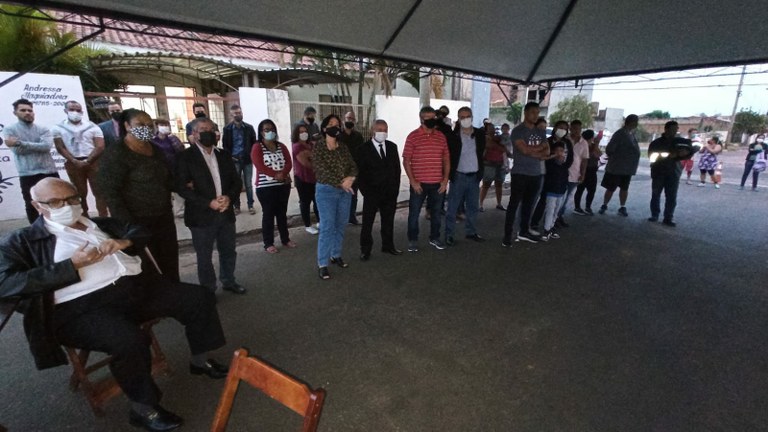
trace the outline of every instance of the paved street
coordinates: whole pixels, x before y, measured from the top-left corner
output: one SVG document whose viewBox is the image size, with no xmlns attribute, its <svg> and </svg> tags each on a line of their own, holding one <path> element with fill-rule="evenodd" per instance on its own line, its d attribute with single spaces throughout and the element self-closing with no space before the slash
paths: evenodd
<svg viewBox="0 0 768 432">
<path fill-rule="evenodd" d="M 264 254 L 257 235 L 240 236 L 238 278 L 250 290 L 244 297 L 219 293 L 219 308 L 229 345 L 219 355 L 225 359 L 240 345 L 329 394 L 319 427 L 321 431 L 768 431 L 768 320 L 766 217 L 768 213 L 768 191 L 737 191 L 743 157 L 729 156 L 722 190 L 681 185 L 675 229 L 647 222 L 650 180 L 645 173 L 637 176 L 630 187 L 629 218 L 617 216 L 615 201 L 606 216 L 567 216 L 572 227 L 562 230 L 562 239 L 535 245 L 516 243 L 509 249 L 500 246 L 504 213 L 491 208 L 492 194 L 479 218 L 480 233 L 489 239 L 481 244 L 464 241 L 442 252 L 426 245 L 427 221 L 422 222 L 421 252 L 395 257 L 378 254 L 378 237 L 371 262 L 358 261 L 358 227 L 348 226 L 344 252 L 349 269 L 331 268 L 333 279 L 321 282 L 315 269 L 316 238 L 295 227 L 291 234 L 300 247 L 274 255 Z M 24 339 L 20 317 L 15 317 L 0 338 L 0 422 L 12 431 L 134 431 L 127 423 L 128 400 L 120 396 L 109 403 L 104 418 L 93 417 L 83 397 L 67 390 L 68 366 L 41 372 L 35 370 Z M 175 372 L 158 380 L 165 393 L 163 405 L 187 419 L 183 430 L 202 431 L 210 425 L 223 382 L 190 375 L 186 369 L 188 354 L 181 327 L 167 319 L 156 331 Z M 236 399 L 230 431 L 297 430 L 299 417 L 244 386 Z M 186 245 L 182 258 L 182 278 L 195 281 L 195 259 Z M 406 209 L 397 211 L 396 240 L 405 248 Z M 603 189 L 599 188 L 595 208 L 600 204 Z"/>
</svg>

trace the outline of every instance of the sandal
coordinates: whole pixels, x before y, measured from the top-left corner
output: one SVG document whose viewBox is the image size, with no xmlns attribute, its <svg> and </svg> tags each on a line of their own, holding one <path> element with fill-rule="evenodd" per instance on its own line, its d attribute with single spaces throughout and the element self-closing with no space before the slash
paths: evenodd
<svg viewBox="0 0 768 432">
<path fill-rule="evenodd" d="M 264 249 L 266 253 L 275 254 L 279 252 L 279 251 L 274 245 L 270 245 Z"/>
</svg>

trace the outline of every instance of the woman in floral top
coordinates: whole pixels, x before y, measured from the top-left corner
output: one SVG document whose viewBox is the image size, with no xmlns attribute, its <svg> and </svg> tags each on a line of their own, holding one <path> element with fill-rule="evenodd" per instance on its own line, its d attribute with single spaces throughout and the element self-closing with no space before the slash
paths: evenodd
<svg viewBox="0 0 768 432">
<path fill-rule="evenodd" d="M 700 158 L 698 164 L 700 171 L 700 180 L 699 187 L 704 187 L 706 183 L 706 175 L 708 172 L 716 189 L 720 187 L 716 178 L 715 173 L 718 163 L 717 155 L 722 151 L 722 147 L 719 143 L 719 137 L 711 137 L 700 150 Z"/>
<path fill-rule="evenodd" d="M 349 266 L 342 260 L 341 251 L 344 235 L 344 229 L 348 220 L 353 190 L 352 185 L 357 174 L 357 168 L 348 147 L 337 139 L 341 131 L 340 126 L 341 122 L 338 116 L 331 114 L 324 119 L 321 124 L 321 136 L 314 148 L 313 155 L 313 164 L 317 181 L 316 186 L 315 199 L 322 219 L 318 241 L 318 265 L 320 278 L 326 280 L 331 278 L 328 269 L 329 262 L 337 265 L 343 269 Z"/>
</svg>

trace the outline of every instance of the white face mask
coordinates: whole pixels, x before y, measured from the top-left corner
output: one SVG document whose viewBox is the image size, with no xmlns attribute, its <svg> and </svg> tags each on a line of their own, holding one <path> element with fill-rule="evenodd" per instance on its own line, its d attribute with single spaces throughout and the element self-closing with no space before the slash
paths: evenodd
<svg viewBox="0 0 768 432">
<path fill-rule="evenodd" d="M 757 138 L 756 141 L 758 143 L 762 143 L 764 142 L 764 138 Z"/>
<path fill-rule="evenodd" d="M 82 207 L 79 203 L 75 205 L 66 205 L 57 209 L 50 209 L 48 219 L 52 222 L 66 226 L 71 226 L 82 216 L 83 212 Z"/>
<path fill-rule="evenodd" d="M 158 126 L 158 133 L 166 135 L 170 134 L 170 127 L 168 126 Z"/>
<path fill-rule="evenodd" d="M 82 120 L 83 114 L 79 112 L 75 111 L 67 111 L 67 116 L 69 121 L 73 123 L 78 123 Z"/>
<path fill-rule="evenodd" d="M 566 134 L 566 130 L 558 128 L 555 133 L 555 135 L 559 138 L 561 138 L 565 136 Z"/>
<path fill-rule="evenodd" d="M 305 141 L 308 140 L 309 136 L 310 135 L 306 132 L 303 132 L 299 134 L 299 138 L 301 141 Z"/>
<path fill-rule="evenodd" d="M 462 128 L 468 129 L 468 128 L 472 127 L 472 118 L 470 117 L 468 118 L 464 118 L 460 120 L 460 124 Z"/>
<path fill-rule="evenodd" d="M 385 142 L 388 136 L 387 132 L 375 132 L 374 136 L 374 140 L 380 143 L 381 143 Z"/>
</svg>

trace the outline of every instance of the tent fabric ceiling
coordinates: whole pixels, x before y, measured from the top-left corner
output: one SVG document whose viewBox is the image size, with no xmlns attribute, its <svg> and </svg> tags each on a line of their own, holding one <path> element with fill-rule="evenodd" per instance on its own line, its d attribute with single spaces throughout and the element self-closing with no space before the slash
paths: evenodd
<svg viewBox="0 0 768 432">
<path fill-rule="evenodd" d="M 37 6 L 89 12 L 108 17 L 266 40 L 300 46 L 321 47 L 373 57 L 401 60 L 423 65 L 468 72 L 489 77 L 526 82 L 541 82 L 724 65 L 768 62 L 768 45 L 761 30 L 768 21 L 768 11 L 763 0 L 743 0 L 735 4 L 718 0 L 677 1 L 659 0 L 537 0 L 533 1 L 481 0 L 470 2 L 427 0 L 325 0 L 321 2 L 306 0 L 228 0 L 214 3 L 204 0 L 186 0 L 170 13 L 158 14 L 158 2 L 151 0 L 46 0 L 30 2 Z"/>
</svg>

